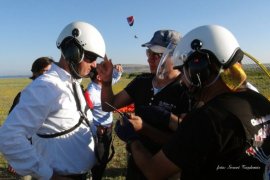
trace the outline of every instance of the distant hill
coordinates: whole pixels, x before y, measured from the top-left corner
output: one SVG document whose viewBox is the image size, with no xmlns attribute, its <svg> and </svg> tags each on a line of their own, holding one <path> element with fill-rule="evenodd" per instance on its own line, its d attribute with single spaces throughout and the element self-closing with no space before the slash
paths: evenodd
<svg viewBox="0 0 270 180">
<path fill-rule="evenodd" d="M 151 72 L 149 71 L 149 67 L 148 65 L 132 64 L 122 64 L 124 71 L 124 72 L 129 73 L 146 72 Z M 252 64 L 243 64 L 245 70 L 246 69 L 257 69 L 261 68 L 256 64 L 254 63 Z M 270 64 L 268 63 L 264 63 L 263 65 L 270 71 Z"/>
<path fill-rule="evenodd" d="M 247 70 L 254 69 L 260 69 L 259 65 L 258 65 L 255 63 L 251 64 L 243 64 L 243 68 Z M 264 65 L 266 69 L 268 69 L 269 72 L 270 70 L 270 64 L 269 63 L 265 64 L 267 63 L 263 64 Z"/>
<path fill-rule="evenodd" d="M 125 73 L 130 73 L 147 72 L 151 72 L 149 71 L 149 67 L 148 65 L 132 64 L 122 64 L 123 68 Z M 30 73 L 27 77 L 27 75 L 17 75 L 1 76 L 0 74 L 0 78 L 21 78 L 30 77 Z M 259 66 L 254 64 L 243 64 L 244 68 L 248 69 L 251 68 L 259 68 Z M 269 63 L 265 64 L 267 63 L 264 64 L 266 68 L 270 71 L 270 65 Z"/>
<path fill-rule="evenodd" d="M 125 73 L 130 73 L 151 72 L 149 71 L 149 67 L 148 65 L 132 64 L 122 64 L 123 68 Z M 3 75 L 1 76 L 0 74 L 0 78 L 24 78 L 28 77 L 27 78 L 31 76 L 31 74 L 27 75 Z"/>
<path fill-rule="evenodd" d="M 132 64 L 122 64 L 124 71 L 124 72 L 128 73 L 141 72 L 151 72 L 149 71 L 149 67 L 148 65 Z M 257 64 L 253 63 L 254 64 L 243 64 L 244 68 L 247 69 L 253 68 L 252 69 L 256 68 L 260 68 Z M 270 71 L 270 64 L 268 63 L 264 63 L 263 65 Z"/>
<path fill-rule="evenodd" d="M 132 64 L 122 64 L 124 72 L 126 73 L 130 73 L 145 72 L 151 72 L 149 71 L 149 67 L 148 65 Z"/>
</svg>

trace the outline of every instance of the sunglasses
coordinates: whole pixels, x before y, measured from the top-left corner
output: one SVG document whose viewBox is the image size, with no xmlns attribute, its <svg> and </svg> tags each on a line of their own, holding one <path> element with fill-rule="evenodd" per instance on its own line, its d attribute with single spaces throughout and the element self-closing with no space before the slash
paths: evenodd
<svg viewBox="0 0 270 180">
<path fill-rule="evenodd" d="M 146 49 L 146 54 L 148 58 L 161 58 L 162 57 L 162 53 L 156 53 L 150 50 L 151 49 Z"/>
<path fill-rule="evenodd" d="M 95 61 L 98 57 L 96 54 L 86 51 L 84 51 L 84 58 L 90 60 L 90 62 L 91 62 Z"/>
</svg>

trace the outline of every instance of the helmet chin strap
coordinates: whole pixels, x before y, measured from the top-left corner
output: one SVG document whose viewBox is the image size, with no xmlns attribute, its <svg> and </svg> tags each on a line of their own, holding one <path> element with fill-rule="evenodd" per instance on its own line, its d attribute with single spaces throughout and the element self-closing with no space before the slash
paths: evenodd
<svg viewBox="0 0 270 180">
<path fill-rule="evenodd" d="M 198 78 L 199 83 L 197 84 L 193 83 L 190 79 L 187 74 L 187 72 L 185 68 L 183 68 L 183 70 L 184 74 L 183 72 L 185 80 L 187 81 L 190 86 L 197 87 L 201 87 L 201 84 L 200 79 L 198 74 L 196 74 Z"/>
<path fill-rule="evenodd" d="M 223 70 L 223 66 L 221 66 L 217 75 L 213 81 L 207 85 L 206 86 L 206 87 L 210 87 L 212 85 L 217 81 L 220 76 L 220 74 Z"/>
<path fill-rule="evenodd" d="M 72 77 L 76 79 L 80 79 L 84 77 L 80 75 L 78 71 L 78 64 L 80 63 L 75 63 L 72 61 L 68 61 L 70 70 L 71 72 Z M 84 52 L 83 54 L 80 61 L 78 62 L 81 62 L 84 58 Z"/>
<path fill-rule="evenodd" d="M 194 88 L 189 88 L 192 89 L 192 92 L 189 93 L 194 94 L 197 92 L 198 92 L 199 89 L 203 88 L 202 85 L 202 81 L 201 83 L 200 77 L 197 73 L 196 75 L 198 80 L 198 83 L 196 84 L 192 82 L 188 76 L 185 68 L 183 68 L 184 73 L 184 77 L 185 79 L 189 84 L 189 85 L 193 87 Z M 220 76 L 220 74 L 223 70 L 223 66 L 221 66 L 218 73 L 213 81 L 208 84 L 207 84 L 203 87 L 210 87 L 212 85 L 217 81 Z"/>
<path fill-rule="evenodd" d="M 185 80 L 189 85 L 187 86 L 188 92 L 188 93 L 190 96 L 194 96 L 196 93 L 201 87 L 201 83 L 197 84 L 197 85 L 192 82 L 188 76 L 185 68 L 183 68 L 183 72 Z"/>
<path fill-rule="evenodd" d="M 76 79 L 80 79 L 84 77 L 80 75 L 77 69 L 78 69 L 78 68 L 77 64 L 72 63 L 74 62 L 69 62 L 69 66 L 72 77 Z"/>
</svg>

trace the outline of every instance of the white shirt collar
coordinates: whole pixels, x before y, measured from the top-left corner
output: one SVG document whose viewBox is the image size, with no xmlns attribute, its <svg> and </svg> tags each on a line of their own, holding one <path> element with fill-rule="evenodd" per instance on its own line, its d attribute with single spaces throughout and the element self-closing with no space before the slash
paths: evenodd
<svg viewBox="0 0 270 180">
<path fill-rule="evenodd" d="M 60 79 L 64 81 L 74 82 L 78 82 L 80 84 L 82 82 L 82 78 L 78 79 L 76 79 L 72 78 L 71 74 L 62 68 L 57 65 L 58 64 L 53 63 L 50 69 L 48 72 L 49 74 L 49 71 L 55 71 L 59 76 Z"/>
</svg>

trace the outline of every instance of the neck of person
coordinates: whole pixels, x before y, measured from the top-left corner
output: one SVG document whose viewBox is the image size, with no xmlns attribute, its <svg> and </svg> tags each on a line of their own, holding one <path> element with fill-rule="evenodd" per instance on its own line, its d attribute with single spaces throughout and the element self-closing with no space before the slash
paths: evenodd
<svg viewBox="0 0 270 180">
<path fill-rule="evenodd" d="M 66 61 L 62 55 L 58 63 L 55 64 L 57 65 L 61 68 L 68 72 L 69 74 L 70 72 L 70 70 L 67 60 Z"/>
<path fill-rule="evenodd" d="M 166 73 L 165 74 L 163 79 L 159 78 L 156 75 L 153 79 L 152 83 L 154 88 L 162 88 L 166 86 L 175 80 L 180 74 L 181 73 L 177 70 L 171 70 Z"/>
<path fill-rule="evenodd" d="M 209 102 L 210 100 L 219 95 L 224 93 L 231 92 L 233 92 L 228 88 L 227 87 L 221 79 L 219 78 L 217 81 L 210 86 L 203 88 L 197 99 L 202 102 L 205 103 Z"/>
<path fill-rule="evenodd" d="M 102 81 L 97 79 L 94 80 L 92 81 L 100 86 L 102 86 Z"/>
</svg>

